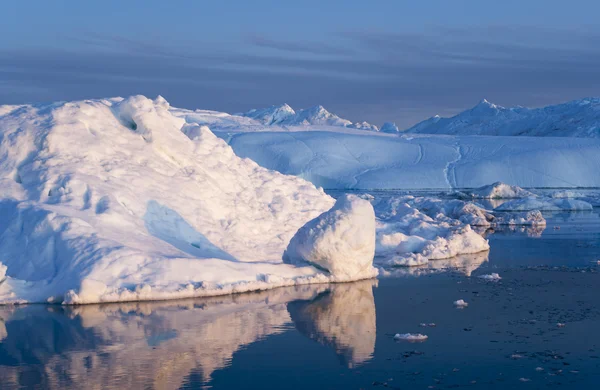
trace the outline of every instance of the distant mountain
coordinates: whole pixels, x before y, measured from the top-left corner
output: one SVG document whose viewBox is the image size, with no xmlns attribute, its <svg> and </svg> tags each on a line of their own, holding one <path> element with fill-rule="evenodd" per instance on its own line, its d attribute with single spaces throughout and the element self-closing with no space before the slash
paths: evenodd
<svg viewBox="0 0 600 390">
<path fill-rule="evenodd" d="M 297 126 L 318 125 L 346 127 L 364 130 L 378 131 L 377 127 L 366 122 L 358 123 L 353 123 L 330 112 L 320 105 L 309 108 L 296 111 L 292 109 L 289 105 L 284 104 L 261 109 L 255 109 L 237 115 L 254 119 L 267 126 L 276 125 Z"/>
<path fill-rule="evenodd" d="M 491 103 L 484 99 L 474 107 L 449 118 L 434 116 L 406 130 L 407 133 L 470 135 L 525 136 L 589 137 L 594 138 L 600 138 L 600 98 L 585 98 L 547 107 L 531 109 L 523 107 L 517 107 L 507 108 Z"/>
<path fill-rule="evenodd" d="M 281 104 L 283 105 L 273 106 L 262 109 L 253 109 L 240 115 L 254 119 L 266 125 L 272 125 L 279 124 L 288 119 L 296 116 L 296 112 L 287 104 Z"/>
<path fill-rule="evenodd" d="M 380 130 L 383 133 L 395 134 L 399 133 L 399 130 L 395 123 L 389 122 L 385 122 L 382 126 Z"/>
</svg>

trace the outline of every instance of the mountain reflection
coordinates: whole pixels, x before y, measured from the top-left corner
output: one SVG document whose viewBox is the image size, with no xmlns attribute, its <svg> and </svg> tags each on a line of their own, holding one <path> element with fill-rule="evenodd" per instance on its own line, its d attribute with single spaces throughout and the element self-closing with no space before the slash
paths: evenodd
<svg viewBox="0 0 600 390">
<path fill-rule="evenodd" d="M 372 289 L 373 281 L 334 285 L 317 285 L 282 288 L 262 292 L 184 301 L 96 305 L 69 307 L 34 305 L 18 307 L 0 307 L 0 384 L 3 389 L 28 387 L 57 388 L 143 388 L 178 389 L 193 377 L 203 384 L 209 384 L 215 371 L 230 366 L 235 353 L 249 345 L 272 335 L 289 331 L 291 323 L 306 336 L 334 349 L 346 365 L 353 366 L 367 361 L 375 349 L 375 307 Z"/>
</svg>

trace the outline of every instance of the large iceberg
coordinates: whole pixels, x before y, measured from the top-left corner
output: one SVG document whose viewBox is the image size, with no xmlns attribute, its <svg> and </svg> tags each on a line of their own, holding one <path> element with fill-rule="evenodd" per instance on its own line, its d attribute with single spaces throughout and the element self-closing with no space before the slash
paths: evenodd
<svg viewBox="0 0 600 390">
<path fill-rule="evenodd" d="M 304 179 L 267 170 L 249 159 L 237 157 L 229 146 L 206 127 L 173 115 L 167 102 L 160 97 L 153 101 L 142 96 L 125 98 L 4 107 L 0 110 L 0 273 L 0 303 L 19 302 L 47 302 L 80 303 L 177 298 L 223 294 L 287 285 L 332 281 L 333 276 L 314 267 L 283 264 L 282 255 L 291 238 L 304 224 L 331 208 L 335 200 Z"/>
</svg>

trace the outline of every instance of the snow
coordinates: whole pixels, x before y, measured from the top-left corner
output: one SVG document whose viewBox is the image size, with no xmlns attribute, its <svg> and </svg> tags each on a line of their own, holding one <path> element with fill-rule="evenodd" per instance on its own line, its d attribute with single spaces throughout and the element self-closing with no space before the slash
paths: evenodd
<svg viewBox="0 0 600 390">
<path fill-rule="evenodd" d="M 567 198 L 542 198 L 530 197 L 527 198 L 509 201 L 495 208 L 496 211 L 526 211 L 530 210 L 549 211 L 580 211 L 593 210 L 593 205 L 585 201 Z"/>
<path fill-rule="evenodd" d="M 395 340 L 412 341 L 410 342 L 424 341 L 428 339 L 428 335 L 407 333 L 405 334 L 395 334 L 394 339 Z"/>
<path fill-rule="evenodd" d="M 334 277 L 343 280 L 355 280 L 376 276 L 377 272 L 372 266 L 375 249 L 375 216 L 372 205 L 366 200 L 354 195 L 347 194 L 339 198 L 333 208 L 304 225 L 292 238 L 284 254 L 284 262 L 299 265 L 306 263 L 313 265 L 328 272 Z"/>
<path fill-rule="evenodd" d="M 82 303 L 166 299 L 214 295 L 265 289 L 280 286 L 343 280 L 311 266 L 296 266 L 282 263 L 283 252 L 298 229 L 333 206 L 333 199 L 305 180 L 265 169 L 248 159 L 237 157 L 229 146 L 203 125 L 195 124 L 173 114 L 173 109 L 160 97 L 153 101 L 140 95 L 124 99 L 118 98 L 2 108 L 0 120 L 0 268 L 6 276 L 0 287 L 0 303 L 47 302 L 78 304 Z"/>
<path fill-rule="evenodd" d="M 487 281 L 498 281 L 502 279 L 498 273 L 493 273 L 489 274 L 481 275 L 478 277 Z"/>
<path fill-rule="evenodd" d="M 535 196 L 534 194 L 520 187 L 499 182 L 473 189 L 465 191 L 463 192 L 472 198 L 493 199 L 503 199 L 522 198 Z"/>
<path fill-rule="evenodd" d="M 406 133 L 433 134 L 510 136 L 541 136 L 564 137 L 581 137 L 600 138 L 600 98 L 585 98 L 547 107 L 531 109 L 522 107 L 505 108 L 483 100 L 473 108 L 460 113 L 450 118 L 433 117 L 419 123 L 405 131 Z"/>
<path fill-rule="evenodd" d="M 464 299 L 459 299 L 452 304 L 458 308 L 464 308 L 468 306 L 468 303 L 463 300 Z"/>
<path fill-rule="evenodd" d="M 400 136 L 341 128 L 310 126 L 291 128 L 286 131 L 255 131 L 240 126 L 235 132 L 215 130 L 216 135 L 227 140 L 237 155 L 249 158 L 264 167 L 304 178 L 316 185 L 328 189 L 449 189 L 476 188 L 498 181 L 525 188 L 557 188 L 600 187 L 600 139 L 563 138 L 407 135 Z"/>
</svg>

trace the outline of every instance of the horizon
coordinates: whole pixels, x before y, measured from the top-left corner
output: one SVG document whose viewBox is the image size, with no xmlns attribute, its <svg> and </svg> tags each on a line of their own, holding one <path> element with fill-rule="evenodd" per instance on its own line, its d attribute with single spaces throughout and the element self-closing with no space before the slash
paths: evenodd
<svg viewBox="0 0 600 390">
<path fill-rule="evenodd" d="M 0 103 L 7 104 L 136 95 L 163 96 L 176 107 L 209 109 L 224 112 L 239 112 L 286 103 L 293 107 L 325 106 L 329 111 L 354 122 L 394 122 L 403 129 L 435 115 L 454 116 L 484 98 L 504 107 L 522 106 L 536 108 L 600 94 L 600 31 L 594 18 L 600 4 L 589 0 L 574 1 L 566 10 L 561 1 L 532 0 L 525 5 L 513 0 L 499 4 L 470 3 L 468 8 L 438 0 L 423 5 L 384 1 L 376 7 L 356 1 L 322 3 L 314 1 L 292 4 L 269 1 L 234 2 L 236 6 L 182 2 L 177 8 L 154 0 L 145 2 L 59 3 L 33 2 L 39 12 L 30 13 L 32 2 L 7 3 L 0 32 L 10 38 L 0 43 Z"/>
</svg>

